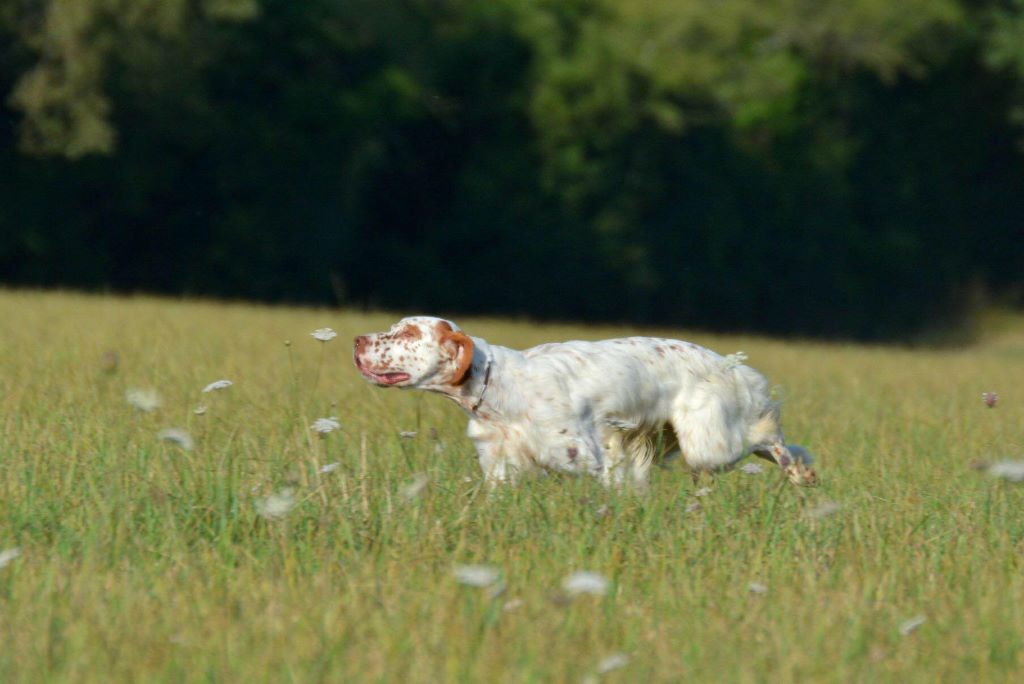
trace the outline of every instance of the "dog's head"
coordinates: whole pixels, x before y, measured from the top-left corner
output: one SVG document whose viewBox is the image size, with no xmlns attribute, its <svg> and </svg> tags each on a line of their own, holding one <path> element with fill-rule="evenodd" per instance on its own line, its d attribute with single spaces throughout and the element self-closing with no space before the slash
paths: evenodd
<svg viewBox="0 0 1024 684">
<path fill-rule="evenodd" d="M 474 342 L 451 321 L 432 317 L 409 317 L 399 321 L 389 331 L 358 336 L 354 341 L 353 359 L 357 368 L 366 379 L 379 386 L 411 387 L 439 391 L 449 391 L 463 384 L 468 377 L 474 355 Z"/>
</svg>

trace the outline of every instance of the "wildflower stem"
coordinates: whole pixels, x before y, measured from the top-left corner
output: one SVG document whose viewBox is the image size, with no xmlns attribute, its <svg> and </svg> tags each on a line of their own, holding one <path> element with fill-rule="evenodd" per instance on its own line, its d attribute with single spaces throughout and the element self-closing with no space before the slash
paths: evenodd
<svg viewBox="0 0 1024 684">
<path fill-rule="evenodd" d="M 321 344 L 321 349 L 318 362 L 316 374 L 312 390 L 315 392 L 318 386 L 322 365 L 324 354 L 324 346 L 325 345 Z"/>
<path fill-rule="evenodd" d="M 286 341 L 285 344 L 288 357 L 292 389 L 292 399 L 294 403 L 298 390 L 298 383 L 292 351 L 292 346 L 290 341 Z"/>
<path fill-rule="evenodd" d="M 321 462 L 317 448 L 312 448 L 313 471 L 316 482 L 316 493 L 318 493 L 322 503 L 325 507 L 328 504 L 321 471 Z M 317 440 L 322 443 L 323 449 L 323 463 L 329 462 L 329 456 L 327 442 L 328 441 L 324 439 Z M 310 439 L 307 432 L 307 440 Z"/>
<path fill-rule="evenodd" d="M 367 451 L 367 438 L 365 433 L 362 433 L 360 443 L 360 490 L 362 510 L 364 519 L 369 520 L 369 505 L 367 493 L 367 478 L 368 474 Z"/>
</svg>

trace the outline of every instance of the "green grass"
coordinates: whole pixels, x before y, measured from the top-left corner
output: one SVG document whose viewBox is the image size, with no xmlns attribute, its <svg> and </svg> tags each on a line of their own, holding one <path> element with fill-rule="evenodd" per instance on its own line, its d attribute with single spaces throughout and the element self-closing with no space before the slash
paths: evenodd
<svg viewBox="0 0 1024 684">
<path fill-rule="evenodd" d="M 356 333 L 384 329 L 395 317 L 332 311 L 0 291 L 0 550 L 19 546 L 23 554 L 0 571 L 0 682 L 83 681 L 380 681 L 579 682 L 609 653 L 628 653 L 629 663 L 601 681 L 1013 681 L 1024 667 L 1024 572 L 1024 491 L 967 469 L 971 460 L 1024 457 L 1024 320 L 1005 316 L 970 349 L 935 351 L 794 342 L 660 330 L 535 325 L 491 320 L 460 320 L 471 333 L 514 348 L 568 338 L 600 338 L 640 332 L 684 337 L 726 353 L 741 349 L 781 390 L 788 439 L 814 450 L 822 486 L 810 491 L 783 485 L 776 471 L 719 476 L 697 511 L 686 512 L 696 487 L 681 469 L 656 469 L 648 495 L 607 492 L 590 480 L 548 477 L 489 495 L 483 491 L 461 412 L 439 396 L 371 388 L 350 365 L 350 339 Z M 500 568 L 507 588 L 499 598 L 455 582 L 453 565 L 482 562 Z M 574 570 L 595 570 L 613 580 L 608 595 L 564 600 L 559 585 Z M 267 521 L 256 512 L 263 497 L 292 488 L 299 503 L 283 520 Z M 161 409 L 143 414 L 125 403 L 126 389 L 150 387 L 164 397 Z M 190 453 L 155 438 L 164 427 L 187 428 L 197 444 Z M 318 417 L 338 415 L 344 429 L 320 440 L 307 427 Z M 425 490 L 410 502 L 401 492 L 421 472 L 430 478 Z M 321 325 L 338 329 L 338 339 L 322 345 L 308 334 Z M 839 513 L 817 519 L 809 513 L 825 500 L 840 503 Z M 907 637 L 898 633 L 901 622 L 922 614 L 928 621 Z M 225 391 L 201 395 L 204 385 L 225 377 L 235 384 Z M 100 360 L 107 349 L 118 352 L 119 369 L 107 373 Z M 1000 405 L 988 411 L 979 398 L 986 389 L 1000 392 Z M 747 590 L 756 581 L 768 586 L 763 596 Z M 341 466 L 325 475 L 317 468 L 333 461 Z"/>
</svg>

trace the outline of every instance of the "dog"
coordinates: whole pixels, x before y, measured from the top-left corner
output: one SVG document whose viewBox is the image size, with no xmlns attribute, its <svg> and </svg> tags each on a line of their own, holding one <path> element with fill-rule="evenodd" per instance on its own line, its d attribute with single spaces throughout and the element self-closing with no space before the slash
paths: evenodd
<svg viewBox="0 0 1024 684">
<path fill-rule="evenodd" d="M 777 464 L 792 483 L 805 486 L 818 483 L 805 449 L 785 444 L 779 418 L 779 403 L 771 399 L 766 378 L 745 364 L 741 353 L 725 357 L 695 344 L 678 340 L 643 337 L 545 344 L 518 352 L 466 334 L 450 320 L 425 316 L 405 317 L 387 331 L 359 336 L 354 339 L 353 361 L 365 380 L 382 387 L 414 388 L 441 394 L 458 404 L 469 416 L 468 435 L 474 444 L 485 479 L 489 484 L 514 483 L 524 474 L 540 470 L 590 474 L 610 487 L 629 483 L 641 489 L 648 484 L 651 465 L 660 457 L 677 450 L 693 474 L 728 470 L 751 452 Z"/>
</svg>

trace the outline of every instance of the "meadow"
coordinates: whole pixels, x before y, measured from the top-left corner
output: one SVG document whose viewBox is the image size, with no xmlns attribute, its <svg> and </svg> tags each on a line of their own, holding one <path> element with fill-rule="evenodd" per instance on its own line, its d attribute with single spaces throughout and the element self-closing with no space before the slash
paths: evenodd
<svg viewBox="0 0 1024 684">
<path fill-rule="evenodd" d="M 497 320 L 458 320 L 469 333 L 515 348 L 556 340 L 650 334 L 686 338 L 725 354 L 739 350 L 778 387 L 788 439 L 816 453 L 820 487 L 798 490 L 765 463 L 762 473 L 734 472 L 696 484 L 678 466 L 656 470 L 646 495 L 607 491 L 591 480 L 550 477 L 489 493 L 482 486 L 461 411 L 438 396 L 369 387 L 350 365 L 351 337 L 388 327 L 397 315 L 158 299 L 5 291 L 0 303 L 0 682 L 538 682 L 733 681 L 738 682 L 1019 681 L 1022 667 L 1024 490 L 967 467 L 972 461 L 1024 457 L 1024 319 L 991 315 L 971 345 L 953 349 L 875 347 L 667 330 L 537 324 Z M 562 581 L 577 570 L 598 573 L 609 581 L 605 594 L 567 594 Z M 454 570 L 474 563 L 496 568 L 500 576 L 481 588 L 459 582 Z M 334 416 L 341 427 L 321 436 L 310 425 Z M 322 343 L 309 334 L 328 325 L 339 337 Z M 1001 395 L 994 409 L 981 402 L 985 390 Z M 232 385 L 203 393 L 209 384 L 226 378 Z M 188 434 L 159 439 L 171 427 Z"/>
</svg>

